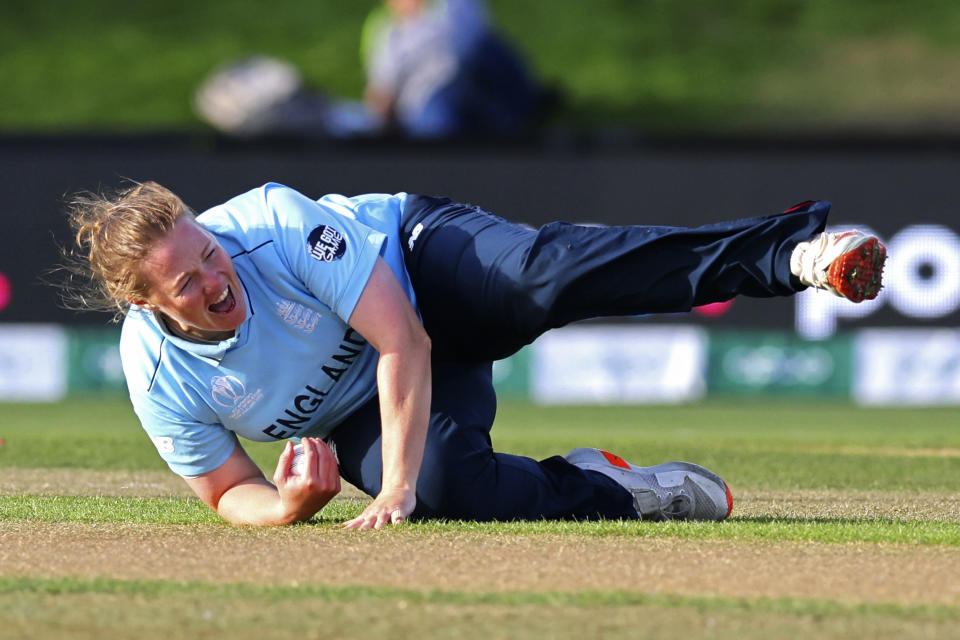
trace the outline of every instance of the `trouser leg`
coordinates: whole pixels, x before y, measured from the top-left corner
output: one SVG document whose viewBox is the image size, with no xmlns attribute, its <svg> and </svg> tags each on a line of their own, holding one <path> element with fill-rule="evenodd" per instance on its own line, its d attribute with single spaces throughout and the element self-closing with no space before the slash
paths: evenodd
<svg viewBox="0 0 960 640">
<path fill-rule="evenodd" d="M 423 462 L 417 484 L 417 506 L 413 517 L 482 520 L 628 518 L 637 518 L 629 493 L 604 475 L 576 468 L 558 456 L 539 461 L 525 457 L 493 452 L 489 434 L 496 410 L 490 365 L 436 362 L 433 371 L 433 400 Z M 381 428 L 378 404 L 375 398 L 335 430 L 329 438 L 335 448 L 343 478 L 372 496 L 379 494 L 382 474 Z"/>
<path fill-rule="evenodd" d="M 498 359 L 508 356 L 547 330 L 578 320 L 594 317 L 688 311 L 695 306 L 729 299 L 737 295 L 760 297 L 790 295 L 803 288 L 790 273 L 789 258 L 795 244 L 823 230 L 830 204 L 823 202 L 810 203 L 783 214 L 742 219 L 694 228 L 655 226 L 593 227 L 554 222 L 536 230 L 516 225 L 479 208 L 440 199 L 410 195 L 405 208 L 401 232 L 407 268 L 413 282 L 424 323 L 434 343 L 435 352 L 456 359 Z"/>
</svg>

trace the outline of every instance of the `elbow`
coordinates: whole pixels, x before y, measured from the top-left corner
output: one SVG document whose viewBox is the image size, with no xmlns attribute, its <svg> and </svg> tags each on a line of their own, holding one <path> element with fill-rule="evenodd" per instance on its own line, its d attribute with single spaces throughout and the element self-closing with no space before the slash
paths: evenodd
<svg viewBox="0 0 960 640">
<path fill-rule="evenodd" d="M 397 341 L 391 347 L 385 350 L 397 353 L 405 353 L 409 355 L 416 355 L 424 357 L 429 360 L 432 350 L 432 342 L 423 325 L 418 321 L 412 321 L 405 322 L 405 327 L 403 331 L 396 334 Z"/>
<path fill-rule="evenodd" d="M 386 357 L 390 359 L 396 358 L 398 362 L 407 363 L 399 366 L 411 366 L 420 369 L 430 366 L 432 350 L 432 341 L 422 326 L 416 324 L 403 334 L 402 339 L 380 351 L 381 358 Z"/>
<path fill-rule="evenodd" d="M 418 350 L 422 352 L 429 359 L 432 352 L 432 342 L 429 336 L 423 327 L 420 326 L 417 338 L 417 344 Z"/>
<path fill-rule="evenodd" d="M 432 349 L 432 341 L 422 326 L 418 326 L 411 336 L 407 345 L 408 352 L 423 366 L 430 367 Z"/>
</svg>

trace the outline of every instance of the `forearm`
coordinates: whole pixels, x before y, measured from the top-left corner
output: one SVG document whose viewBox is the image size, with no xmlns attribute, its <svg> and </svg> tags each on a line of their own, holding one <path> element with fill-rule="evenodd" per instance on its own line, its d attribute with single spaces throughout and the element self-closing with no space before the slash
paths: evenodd
<svg viewBox="0 0 960 640">
<path fill-rule="evenodd" d="M 291 469 L 294 453 L 292 442 L 288 441 L 278 459 L 272 483 L 267 480 L 260 469 L 249 457 L 238 442 L 227 460 L 217 469 L 198 476 L 184 476 L 185 481 L 201 500 L 227 521 L 237 525 L 267 526 L 289 524 L 309 519 L 339 493 L 341 487 L 336 459 L 329 447 L 320 439 L 306 437 L 300 441 L 303 458 L 298 473 Z"/>
<path fill-rule="evenodd" d="M 402 352 L 381 355 L 378 367 L 378 385 L 380 397 L 382 432 L 383 489 L 405 489 L 414 490 L 422 461 L 428 423 L 431 398 L 431 374 L 429 341 L 424 334 L 422 342 Z"/>
<path fill-rule="evenodd" d="M 431 343 L 415 311 L 392 271 L 382 258 L 379 258 L 350 319 L 350 325 L 368 340 L 378 352 L 377 381 L 381 419 L 382 479 L 380 492 L 361 514 L 345 523 L 346 528 L 378 529 L 389 524 L 399 524 L 412 514 L 416 506 L 416 485 L 424 453 L 431 404 Z"/>
<path fill-rule="evenodd" d="M 264 478 L 244 482 L 230 488 L 221 496 L 215 507 L 216 512 L 227 521 L 236 525 L 269 526 L 284 525 L 307 520 L 319 510 L 323 504 L 313 510 L 311 505 L 296 510 L 284 504 L 276 487 Z"/>
</svg>

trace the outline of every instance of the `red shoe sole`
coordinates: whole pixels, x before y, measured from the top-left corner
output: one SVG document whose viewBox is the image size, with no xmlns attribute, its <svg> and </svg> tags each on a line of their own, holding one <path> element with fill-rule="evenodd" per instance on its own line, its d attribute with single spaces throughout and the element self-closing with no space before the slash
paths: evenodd
<svg viewBox="0 0 960 640">
<path fill-rule="evenodd" d="M 839 256 L 830 264 L 827 275 L 829 284 L 845 297 L 855 302 L 859 302 L 876 298 L 882 287 L 882 272 L 886 257 L 886 247 L 875 238 L 871 238 L 855 249 Z"/>
</svg>

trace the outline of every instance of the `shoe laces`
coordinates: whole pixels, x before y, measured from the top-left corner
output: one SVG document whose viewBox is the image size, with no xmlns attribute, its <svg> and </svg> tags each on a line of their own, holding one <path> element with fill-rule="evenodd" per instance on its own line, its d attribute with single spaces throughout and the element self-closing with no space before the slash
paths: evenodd
<svg viewBox="0 0 960 640">
<path fill-rule="evenodd" d="M 804 285 L 828 290 L 829 284 L 827 278 L 827 269 L 829 262 L 822 259 L 830 242 L 829 234 L 821 233 L 818 237 L 812 240 L 799 243 L 797 249 L 791 257 L 791 263 L 792 271 Z"/>
<path fill-rule="evenodd" d="M 693 504 L 689 496 L 685 494 L 672 495 L 672 493 L 667 493 L 666 500 L 661 507 L 661 513 L 665 520 L 681 519 L 685 519 L 689 517 L 693 509 Z"/>
</svg>

